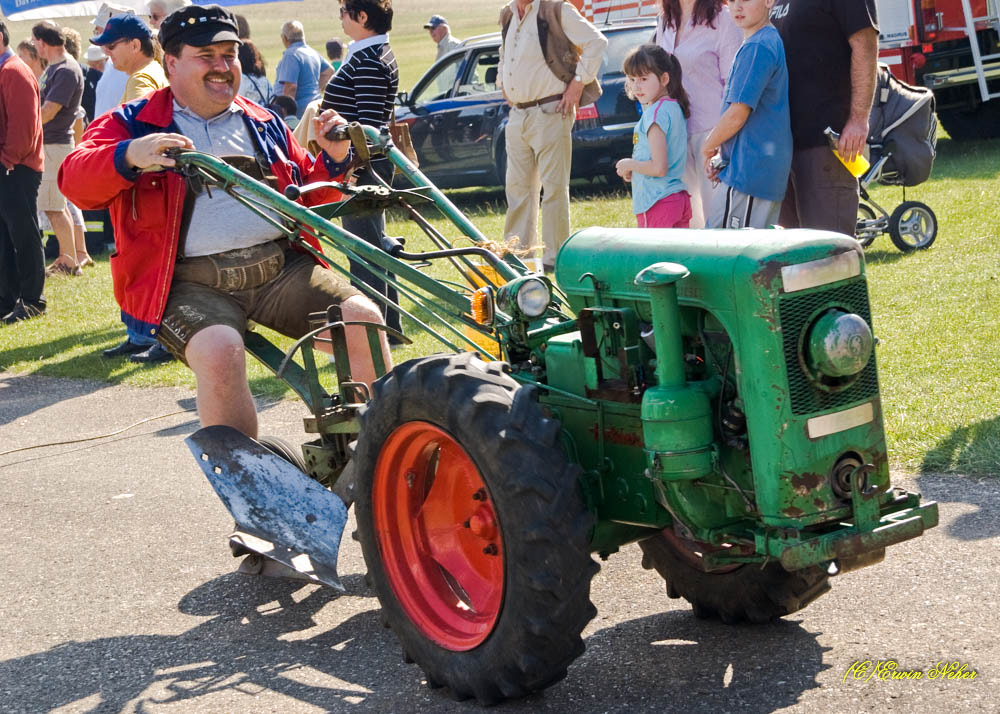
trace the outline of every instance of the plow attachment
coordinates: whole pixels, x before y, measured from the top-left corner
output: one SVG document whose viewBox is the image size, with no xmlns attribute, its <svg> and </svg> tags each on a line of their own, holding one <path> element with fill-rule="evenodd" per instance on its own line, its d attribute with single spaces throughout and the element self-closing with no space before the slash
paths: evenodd
<svg viewBox="0 0 1000 714">
<path fill-rule="evenodd" d="M 347 518 L 347 508 L 341 499 L 269 449 L 231 427 L 211 426 L 199 430 L 185 440 L 212 486 L 235 520 L 237 530 L 232 539 L 248 550 L 285 565 L 309 579 L 332 586 L 340 592 L 345 591 L 336 573 L 338 549 Z"/>
</svg>

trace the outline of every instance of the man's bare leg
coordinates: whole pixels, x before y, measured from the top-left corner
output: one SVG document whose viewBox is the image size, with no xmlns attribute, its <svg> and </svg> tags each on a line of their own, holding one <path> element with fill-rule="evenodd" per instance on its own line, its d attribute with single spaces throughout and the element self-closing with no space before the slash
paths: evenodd
<svg viewBox="0 0 1000 714">
<path fill-rule="evenodd" d="M 227 425 L 235 428 L 251 438 L 257 438 L 258 430 L 257 414 L 246 376 L 244 341 L 239 332 L 227 325 L 214 325 L 197 332 L 186 346 L 185 359 L 197 378 L 197 409 L 202 426 Z"/>
<path fill-rule="evenodd" d="M 377 378 L 369 346 L 366 329 L 359 326 L 346 327 L 345 334 L 350 362 L 354 381 L 364 382 L 370 386 Z M 384 324 L 384 320 L 378 307 L 372 300 L 363 296 L 355 296 L 343 301 L 340 305 L 344 322 L 363 321 Z M 386 334 L 380 331 L 380 344 L 387 372 L 392 366 L 391 355 Z"/>
<path fill-rule="evenodd" d="M 86 230 L 85 226 L 75 224 L 72 224 L 74 243 L 74 255 L 78 265 L 82 265 L 86 262 L 93 262 L 86 245 Z"/>
<path fill-rule="evenodd" d="M 366 328 L 358 326 L 346 327 L 345 334 L 353 381 L 365 382 L 370 386 L 377 378 L 369 347 Z M 381 312 L 373 301 L 363 296 L 355 296 L 344 300 L 340 305 L 344 322 L 359 321 L 385 324 Z M 380 331 L 380 344 L 387 372 L 392 366 L 391 355 L 386 334 Z M 328 354 L 332 354 L 332 344 L 318 341 L 316 348 Z"/>
<path fill-rule="evenodd" d="M 66 208 L 59 211 L 45 211 L 59 244 L 60 256 L 53 263 L 65 264 L 71 268 L 77 267 L 76 251 L 73 228 Z"/>
</svg>

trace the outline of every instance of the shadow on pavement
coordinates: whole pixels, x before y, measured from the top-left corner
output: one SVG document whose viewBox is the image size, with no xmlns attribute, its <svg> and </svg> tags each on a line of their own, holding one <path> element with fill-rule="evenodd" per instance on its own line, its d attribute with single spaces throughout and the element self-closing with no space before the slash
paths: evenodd
<svg viewBox="0 0 1000 714">
<path fill-rule="evenodd" d="M 991 539 L 1000 535 L 1000 479 L 989 477 L 979 479 L 955 474 L 922 474 L 917 480 L 921 492 L 925 499 L 939 501 L 941 511 L 949 507 L 945 504 L 969 504 L 976 509 L 954 517 L 945 529 L 948 535 L 961 540 L 970 541 Z"/>
<path fill-rule="evenodd" d="M 809 632 L 798 622 L 781 620 L 765 625 L 728 626 L 717 621 L 696 619 L 690 611 L 673 611 L 633 620 L 598 631 L 586 639 L 586 655 L 571 666 L 565 686 L 574 689 L 604 689 L 621 692 L 642 689 L 642 699 L 649 705 L 636 707 L 636 702 L 629 702 L 629 711 L 667 712 L 772 711 L 796 703 L 805 691 L 819 687 L 816 675 L 830 667 L 823 663 L 823 653 L 828 650 L 818 643 L 818 633 Z"/>
<path fill-rule="evenodd" d="M 6 375 L 0 385 L 0 425 L 10 423 L 62 401 L 97 392 L 108 387 L 107 384 L 95 381 L 71 380 L 45 377 L 41 378 L 35 375 Z"/>
<path fill-rule="evenodd" d="M 210 699 L 225 692 L 249 697 L 270 691 L 327 711 L 468 710 L 450 699 L 447 690 L 430 690 L 423 686 L 419 667 L 403 664 L 395 637 L 380 625 L 377 609 L 368 609 L 310 637 L 316 614 L 338 596 L 330 589 L 282 579 L 254 578 L 233 574 L 220 576 L 187 594 L 178 605 L 181 613 L 211 618 L 178 635 L 133 635 L 59 644 L 51 649 L 0 663 L 0 691 L 5 692 L 5 711 L 46 711 L 63 706 L 104 711 L 147 710 L 158 704 L 206 711 L 229 698 Z M 621 707 L 620 692 L 629 692 L 629 711 L 769 711 L 794 704 L 805 691 L 817 687 L 817 674 L 826 668 L 817 636 L 795 622 L 736 628 L 695 619 L 689 612 L 673 611 L 621 623 L 588 636 L 586 653 L 570 667 L 568 678 L 545 692 L 502 706 L 506 712 L 567 711 L 572 709 L 604 711 Z M 372 597 L 361 574 L 346 575 L 347 596 Z M 638 686 L 642 690 L 640 702 L 632 696 Z"/>
<path fill-rule="evenodd" d="M 86 709 L 118 712 L 131 703 L 144 712 L 143 702 L 162 705 L 195 700 L 228 689 L 250 692 L 268 689 L 325 709 L 347 696 L 364 699 L 375 683 L 365 671 L 385 672 L 385 667 L 372 668 L 370 659 L 388 644 L 389 633 L 378 624 L 377 611 L 367 610 L 314 637 L 285 639 L 315 626 L 313 616 L 337 595 L 332 590 L 291 580 L 249 577 L 231 574 L 214 579 L 185 596 L 178 607 L 184 613 L 212 618 L 178 635 L 138 635 L 103 638 L 86 642 L 68 642 L 38 653 L 0 663 L 0 690 L 5 692 L 4 711 L 46 711 L 75 703 Z M 311 667 L 332 675 L 322 678 L 327 686 L 311 686 L 295 681 L 295 671 Z M 349 575 L 342 579 L 349 595 L 366 595 L 362 575 Z"/>
</svg>

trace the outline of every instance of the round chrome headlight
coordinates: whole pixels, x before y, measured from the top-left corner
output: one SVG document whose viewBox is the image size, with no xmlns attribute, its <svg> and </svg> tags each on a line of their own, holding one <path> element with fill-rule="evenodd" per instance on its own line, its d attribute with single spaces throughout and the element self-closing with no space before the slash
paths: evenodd
<svg viewBox="0 0 1000 714">
<path fill-rule="evenodd" d="M 532 318 L 542 316 L 551 301 L 551 294 L 546 282 L 536 278 L 524 280 L 518 288 L 516 295 L 517 308 L 525 315 Z"/>
<path fill-rule="evenodd" d="M 857 374 L 863 370 L 870 360 L 874 345 L 874 338 L 871 330 L 867 323 L 861 316 L 832 308 L 818 319 L 810 331 L 807 344 L 809 360 L 815 369 L 823 375 L 835 378 L 847 377 Z"/>
</svg>

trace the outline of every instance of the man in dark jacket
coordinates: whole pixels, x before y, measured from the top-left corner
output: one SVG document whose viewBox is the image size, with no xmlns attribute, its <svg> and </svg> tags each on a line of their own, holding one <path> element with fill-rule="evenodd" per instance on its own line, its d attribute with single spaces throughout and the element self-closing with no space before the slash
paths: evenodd
<svg viewBox="0 0 1000 714">
<path fill-rule="evenodd" d="M 60 184 L 76 204 L 89 210 L 109 206 L 115 228 L 117 254 L 112 264 L 115 293 L 127 326 L 155 337 L 194 371 L 197 379 L 197 404 L 202 426 L 227 424 L 254 438 L 257 433 L 257 415 L 246 378 L 243 336 L 249 319 L 297 339 L 308 331 L 308 313 L 339 303 L 346 321 L 381 322 L 380 309 L 311 256 L 293 249 L 275 226 L 222 191 L 196 193 L 182 237 L 182 216 L 188 185 L 179 173 L 162 170 L 176 162 L 163 154 L 169 148 L 195 149 L 220 156 L 260 156 L 281 190 L 289 184 L 328 180 L 345 172 L 350 142 L 321 138 L 343 119 L 330 110 L 314 120 L 321 152 L 315 160 L 296 142 L 285 124 L 271 113 L 237 94 L 241 76 L 237 55 L 237 28 L 232 13 L 216 5 L 183 7 L 164 20 L 159 35 L 170 85 L 97 118 L 87 131 L 80 146 L 66 159 L 60 172 Z M 347 328 L 354 379 L 369 382 L 376 378 L 363 327 Z M 383 337 L 383 357 L 389 365 L 388 347 Z"/>
<path fill-rule="evenodd" d="M 43 147 L 39 89 L 32 71 L 9 47 L 9 30 L 0 19 L 0 318 L 5 325 L 43 314 L 47 306 L 42 293 L 44 281 L 44 262 L 36 208 L 36 201 L 43 170 Z"/>
</svg>

